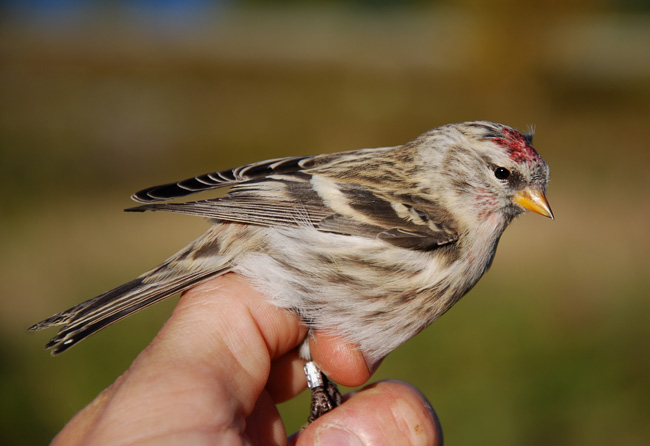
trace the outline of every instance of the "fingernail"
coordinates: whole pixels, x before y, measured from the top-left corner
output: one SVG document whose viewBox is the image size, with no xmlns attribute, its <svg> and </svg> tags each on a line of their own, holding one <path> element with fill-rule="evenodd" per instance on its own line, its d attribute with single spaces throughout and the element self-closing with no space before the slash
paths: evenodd
<svg viewBox="0 0 650 446">
<path fill-rule="evenodd" d="M 315 440 L 315 444 L 319 446 L 363 446 L 364 443 L 353 433 L 345 429 L 335 426 L 324 426 L 318 430 Z"/>
</svg>

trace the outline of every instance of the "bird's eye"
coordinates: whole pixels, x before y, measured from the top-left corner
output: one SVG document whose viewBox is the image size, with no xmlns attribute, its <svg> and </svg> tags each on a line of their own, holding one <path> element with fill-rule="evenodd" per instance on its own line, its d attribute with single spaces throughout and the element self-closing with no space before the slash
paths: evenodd
<svg viewBox="0 0 650 446">
<path fill-rule="evenodd" d="M 505 168 L 501 167 L 497 167 L 494 172 L 496 178 L 500 180 L 504 180 L 508 178 L 511 174 L 509 170 Z"/>
</svg>

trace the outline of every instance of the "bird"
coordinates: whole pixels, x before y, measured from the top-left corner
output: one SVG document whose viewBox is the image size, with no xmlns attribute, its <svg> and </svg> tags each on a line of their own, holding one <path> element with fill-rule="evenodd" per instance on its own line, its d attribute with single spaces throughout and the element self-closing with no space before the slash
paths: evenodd
<svg viewBox="0 0 650 446">
<path fill-rule="evenodd" d="M 144 189 L 131 196 L 139 205 L 125 210 L 130 212 L 165 211 L 209 218 L 212 223 L 207 232 L 156 267 L 126 283 L 30 326 L 31 331 L 62 325 L 59 331 L 45 346 L 53 355 L 61 353 L 98 331 L 142 309 L 214 277 L 232 272 L 243 276 L 277 307 L 295 313 L 310 332 L 323 329 L 355 345 L 370 362 L 378 361 L 431 324 L 464 296 L 491 266 L 502 232 L 518 216 L 527 210 L 555 219 L 546 195 L 550 169 L 533 146 L 533 132 L 521 132 L 509 126 L 489 121 L 470 121 L 439 126 L 402 145 L 306 156 L 296 156 L 267 160 Z M 306 372 L 313 394 L 310 421 L 337 406 L 341 400 L 336 387 L 317 369 Z M 218 188 L 229 188 L 225 196 L 194 201 L 171 201 Z M 299 354 L 309 362 L 308 334 Z"/>
</svg>

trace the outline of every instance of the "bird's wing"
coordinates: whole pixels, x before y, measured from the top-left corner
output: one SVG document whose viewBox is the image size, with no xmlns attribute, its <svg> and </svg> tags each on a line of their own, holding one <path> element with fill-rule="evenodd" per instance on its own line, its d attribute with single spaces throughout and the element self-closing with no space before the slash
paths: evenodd
<svg viewBox="0 0 650 446">
<path fill-rule="evenodd" d="M 215 199 L 182 203 L 152 203 L 128 209 L 128 211 L 168 211 L 206 217 L 222 221 L 267 226 L 310 226 L 324 232 L 378 238 L 394 245 L 412 249 L 428 250 L 457 241 L 458 235 L 454 219 L 437 204 L 425 199 L 415 199 L 408 194 L 379 192 L 379 188 L 368 183 L 366 177 L 362 185 L 349 178 L 334 178 L 315 173 L 301 167 L 311 158 L 292 158 L 256 164 L 258 170 L 267 169 L 267 175 L 257 175 L 256 179 L 230 181 L 229 185 L 235 183 L 225 197 Z M 178 190 L 178 186 L 189 182 L 185 181 L 145 190 L 136 194 L 141 202 L 148 196 L 150 201 L 160 200 L 162 196 L 178 196 L 195 192 Z M 239 172 L 252 172 L 242 167 Z"/>
<path fill-rule="evenodd" d="M 280 174 L 297 172 L 309 166 L 311 160 L 315 158 L 314 156 L 301 156 L 299 157 L 289 157 L 273 159 L 249 164 L 232 169 L 214 172 L 176 182 L 150 187 L 134 193 L 131 197 L 134 201 L 145 203 L 151 203 L 165 201 L 183 197 L 213 189 L 221 188 Z"/>
</svg>

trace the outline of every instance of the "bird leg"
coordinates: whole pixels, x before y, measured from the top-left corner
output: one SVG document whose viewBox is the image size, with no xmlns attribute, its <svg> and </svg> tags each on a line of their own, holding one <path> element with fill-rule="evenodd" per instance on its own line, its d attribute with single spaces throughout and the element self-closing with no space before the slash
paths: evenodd
<svg viewBox="0 0 650 446">
<path fill-rule="evenodd" d="M 307 380 L 308 386 L 311 392 L 311 407 L 308 422 L 310 423 L 341 404 L 341 395 L 335 383 L 328 379 L 326 375 L 322 373 L 318 367 L 313 361 L 309 361 L 304 365 L 304 370 Z"/>
</svg>

